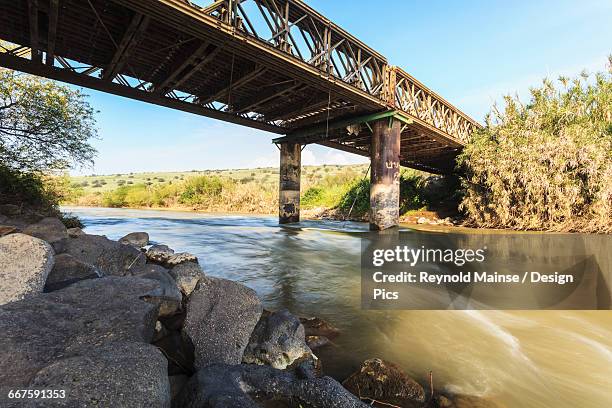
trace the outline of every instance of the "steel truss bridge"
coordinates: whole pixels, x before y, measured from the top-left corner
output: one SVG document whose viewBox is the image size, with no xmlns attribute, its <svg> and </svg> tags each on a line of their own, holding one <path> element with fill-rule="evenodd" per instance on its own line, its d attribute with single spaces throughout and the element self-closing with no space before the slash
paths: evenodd
<svg viewBox="0 0 612 408">
<path fill-rule="evenodd" d="M 389 64 L 386 58 L 301 1 L 297 0 L 224 0 L 201 2 L 181 0 L 0 0 L 0 65 L 9 68 L 98 90 L 284 135 L 277 142 L 315 143 L 370 157 L 372 121 L 389 116 L 402 120 L 400 159 L 402 165 L 434 172 L 449 171 L 456 155 L 478 124 L 403 70 Z"/>
</svg>

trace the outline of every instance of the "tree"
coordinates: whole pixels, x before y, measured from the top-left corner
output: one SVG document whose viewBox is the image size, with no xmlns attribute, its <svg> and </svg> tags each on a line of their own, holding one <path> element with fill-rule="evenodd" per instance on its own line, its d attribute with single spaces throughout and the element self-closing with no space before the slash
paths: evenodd
<svg viewBox="0 0 612 408">
<path fill-rule="evenodd" d="M 2 68 L 0 68 L 0 165 L 22 172 L 61 170 L 70 167 L 91 164 L 97 152 L 88 142 L 98 136 L 95 126 L 94 110 L 87 101 L 83 93 L 52 81 Z"/>
</svg>

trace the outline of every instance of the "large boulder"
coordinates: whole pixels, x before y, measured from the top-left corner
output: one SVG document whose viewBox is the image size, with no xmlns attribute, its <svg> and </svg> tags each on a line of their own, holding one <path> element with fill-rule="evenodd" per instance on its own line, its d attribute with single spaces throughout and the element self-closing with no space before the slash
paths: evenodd
<svg viewBox="0 0 612 408">
<path fill-rule="evenodd" d="M 74 283 L 83 280 L 96 278 L 100 277 L 100 274 L 96 267 L 81 261 L 68 254 L 60 254 L 55 256 L 55 263 L 46 280 L 44 291 L 49 292 L 61 289 Z"/>
<path fill-rule="evenodd" d="M 420 407 L 425 401 L 425 393 L 422 386 L 406 374 L 395 364 L 379 359 L 370 359 L 363 362 L 361 368 L 342 383 L 350 392 L 363 398 L 384 403 L 408 408 L 413 407 Z"/>
<path fill-rule="evenodd" d="M 165 268 L 154 264 L 145 264 L 147 265 L 140 266 L 131 272 L 135 276 L 142 278 L 151 279 L 158 281 L 160 285 L 159 291 L 156 295 L 156 298 L 159 302 L 159 317 L 174 315 L 181 307 L 182 295 L 176 283 Z"/>
<path fill-rule="evenodd" d="M 119 243 L 132 245 L 138 248 L 141 248 L 149 244 L 149 237 L 148 233 L 144 232 L 134 232 L 130 233 L 119 239 Z"/>
<path fill-rule="evenodd" d="M 196 287 L 198 282 L 204 277 L 204 273 L 201 268 L 200 265 L 194 262 L 185 262 L 173 267 L 169 272 L 172 277 L 173 277 L 182 293 L 186 296 L 190 295 Z"/>
<path fill-rule="evenodd" d="M 62 252 L 64 248 L 64 240 L 68 238 L 68 234 L 67 229 L 59 219 L 54 217 L 46 217 L 36 223 L 30 225 L 23 230 L 23 233 L 29 235 L 39 238 L 51 244 L 57 253 Z"/>
<path fill-rule="evenodd" d="M 109 275 L 120 276 L 129 275 L 132 270 L 144 265 L 146 261 L 144 254 L 136 248 L 130 245 L 124 245 L 114 241 L 110 240 L 104 236 L 92 235 L 83 235 L 72 238 L 68 238 L 65 242 L 65 253 L 69 254 L 83 262 L 93 265 L 105 276 Z"/>
<path fill-rule="evenodd" d="M 141 408 L 157 407 L 161 408 L 170 407 L 171 397 L 170 386 L 166 370 L 167 361 L 162 352 L 153 345 L 133 342 L 111 342 L 98 347 L 87 348 L 57 360 L 38 371 L 28 385 L 29 388 L 66 390 L 66 399 L 51 402 L 48 406 L 83 407 L 128 407 Z"/>
<path fill-rule="evenodd" d="M 243 358 L 244 363 L 252 364 L 269 365 L 278 369 L 285 369 L 298 359 L 306 357 L 310 357 L 314 358 L 311 351 L 305 341 L 305 333 L 304 328 L 297 317 L 285 310 L 275 312 L 264 313 L 254 329 L 244 353 Z"/>
<path fill-rule="evenodd" d="M 73 355 L 78 355 L 86 350 L 94 349 L 111 342 L 126 341 L 151 343 L 157 318 L 157 305 L 147 301 L 159 288 L 159 284 L 154 280 L 129 277 L 106 277 L 78 282 L 64 289 L 32 297 L 0 306 L 0 359 L 2 366 L 0 373 L 0 386 L 28 386 L 40 370 L 58 360 Z"/>
<path fill-rule="evenodd" d="M 38 238 L 19 233 L 15 233 L 0 238 L 0 305 L 22 299 L 42 292 L 47 278 L 54 265 L 54 251 L 48 243 Z"/>
<path fill-rule="evenodd" d="M 252 289 L 238 283 L 223 279 L 206 277 L 201 280 L 196 288 L 191 294 L 187 303 L 186 316 L 182 332 L 184 337 L 193 345 L 195 358 L 194 367 L 198 369 L 214 363 L 240 364 L 251 334 L 261 315 L 263 309 L 260 300 Z"/>
<path fill-rule="evenodd" d="M 184 387 L 175 402 L 175 406 L 186 408 L 256 408 L 263 406 L 281 406 L 319 408 L 364 408 L 369 407 L 347 391 L 337 382 L 330 377 L 312 378 L 301 378 L 291 371 L 275 369 L 269 366 L 216 364 L 203 369 L 193 376 Z M 267 405 L 266 403 L 279 404 L 277 405 Z"/>
</svg>

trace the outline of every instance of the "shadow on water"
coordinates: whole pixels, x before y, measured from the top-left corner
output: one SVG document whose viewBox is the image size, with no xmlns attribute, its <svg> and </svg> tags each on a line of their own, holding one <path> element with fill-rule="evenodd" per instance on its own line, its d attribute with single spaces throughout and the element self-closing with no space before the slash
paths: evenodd
<svg viewBox="0 0 612 408">
<path fill-rule="evenodd" d="M 361 310 L 360 255 L 362 238 L 368 238 L 370 233 L 366 224 L 340 221 L 305 221 L 296 225 L 278 227 L 276 217 L 221 215 L 157 211 L 85 208 L 69 208 L 86 224 L 86 232 L 116 239 L 132 231 L 147 231 L 153 241 L 197 255 L 207 274 L 239 281 L 255 289 L 268 309 L 286 308 L 298 315 L 317 316 L 330 321 L 343 332 L 334 345 L 319 351 L 326 373 L 342 380 L 366 358 L 379 357 L 398 363 L 410 374 L 423 381 L 431 369 L 437 384 L 453 391 L 487 396 L 510 407 L 561 408 L 597 408 L 609 406 L 612 400 L 612 316 L 611 312 L 551 311 L 426 311 Z M 499 242 L 499 251 L 507 257 L 499 262 L 531 262 L 530 248 L 521 247 L 521 239 Z M 444 234 L 405 230 L 415 244 L 444 243 Z M 472 245 L 479 239 L 466 232 L 457 238 L 457 246 Z M 608 258 L 597 260 L 602 269 L 611 270 Z M 543 247 L 531 250 L 555 252 L 554 248 Z M 606 250 L 607 241 L 601 241 L 600 253 Z"/>
</svg>

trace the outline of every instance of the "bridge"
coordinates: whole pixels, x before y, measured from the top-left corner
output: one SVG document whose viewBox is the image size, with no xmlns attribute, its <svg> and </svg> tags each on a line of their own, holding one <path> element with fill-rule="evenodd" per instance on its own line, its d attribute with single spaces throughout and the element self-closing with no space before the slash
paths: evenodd
<svg viewBox="0 0 612 408">
<path fill-rule="evenodd" d="M 398 224 L 399 214 L 399 165 L 436 173 L 452 172 L 454 159 L 478 124 L 451 104 L 400 68 L 389 64 L 386 58 L 300 0 L 0 0 L 0 66 L 121 96 L 259 129 L 278 134 L 274 141 L 280 149 L 280 184 L 279 217 L 281 224 L 299 221 L 301 151 L 305 145 L 314 143 L 368 157 L 371 161 L 371 225 L 373 229 L 384 229 Z"/>
</svg>

